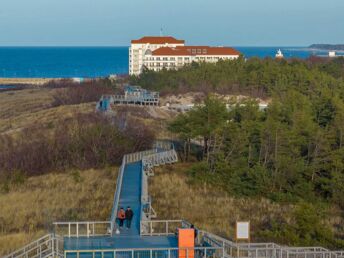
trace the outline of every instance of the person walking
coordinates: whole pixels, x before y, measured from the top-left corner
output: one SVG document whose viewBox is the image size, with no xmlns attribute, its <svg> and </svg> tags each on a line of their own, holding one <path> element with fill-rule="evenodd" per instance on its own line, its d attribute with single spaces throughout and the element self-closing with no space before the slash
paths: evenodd
<svg viewBox="0 0 344 258">
<path fill-rule="evenodd" d="M 134 214 L 131 208 L 129 207 L 131 206 L 128 206 L 125 212 L 126 223 L 127 229 L 130 229 L 133 216 L 134 216 Z"/>
<path fill-rule="evenodd" d="M 190 228 L 194 230 L 194 234 L 195 244 L 196 245 L 198 241 L 198 232 L 197 228 L 194 228 L 196 227 L 192 224 Z"/>
<path fill-rule="evenodd" d="M 126 219 L 125 213 L 127 212 L 125 212 L 123 207 L 122 206 L 118 212 L 117 217 L 119 221 L 119 227 L 122 228 L 124 223 L 125 217 Z"/>
</svg>

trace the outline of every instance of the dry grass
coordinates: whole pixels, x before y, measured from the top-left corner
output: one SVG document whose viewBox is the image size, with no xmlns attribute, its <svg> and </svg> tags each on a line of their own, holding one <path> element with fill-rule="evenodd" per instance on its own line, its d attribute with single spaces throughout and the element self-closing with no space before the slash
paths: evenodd
<svg viewBox="0 0 344 258">
<path fill-rule="evenodd" d="M 87 113 L 94 112 L 95 106 L 95 102 L 91 102 L 77 105 L 66 105 L 55 107 L 50 107 L 53 100 L 53 95 L 56 91 L 55 89 L 43 88 L 39 88 L 37 89 L 30 89 L 14 91 L 9 91 L 0 93 L 0 134 L 14 134 L 21 131 L 24 128 L 37 125 L 42 129 L 46 128 L 47 129 L 52 128 L 61 120 L 73 117 L 77 113 Z M 117 113 L 125 111 L 128 116 L 139 119 L 154 130 L 159 137 L 166 138 L 166 131 L 165 127 L 166 121 L 172 118 L 175 114 L 175 113 L 167 111 L 159 107 L 127 107 L 119 106 L 114 109 Z"/>
<path fill-rule="evenodd" d="M 264 221 L 270 220 L 281 216 L 285 216 L 294 208 L 290 205 L 282 205 L 273 203 L 266 199 L 256 199 L 234 198 L 221 190 L 207 185 L 200 186 L 196 186 L 189 183 L 187 177 L 183 171 L 190 165 L 180 164 L 176 165 L 157 169 L 157 173 L 151 180 L 149 189 L 153 199 L 153 206 L 156 210 L 159 218 L 170 219 L 178 219 L 183 218 L 193 223 L 197 226 L 201 228 L 222 236 L 233 238 L 235 222 L 239 220 L 249 220 L 251 223 L 251 232 L 254 237 L 256 231 L 260 229 Z"/>
<path fill-rule="evenodd" d="M 257 235 L 259 231 L 266 228 L 266 222 L 276 219 L 282 218 L 288 222 L 294 220 L 291 216 L 294 206 L 289 204 L 281 204 L 275 203 L 263 198 L 235 198 L 220 189 L 207 185 L 202 186 L 190 184 L 185 171 L 191 164 L 175 164 L 177 165 L 163 167 L 156 169 L 156 174 L 151 180 L 149 187 L 150 193 L 153 199 L 153 206 L 157 212 L 159 219 L 185 219 L 193 223 L 198 227 L 222 236 L 233 239 L 235 233 L 234 229 L 236 220 L 249 220 L 251 223 L 251 235 L 254 241 L 261 241 Z M 344 223 L 337 209 L 334 207 L 329 210 L 329 215 L 326 219 L 326 223 L 332 225 L 334 232 L 339 236 L 343 231 L 337 226 Z"/>
<path fill-rule="evenodd" d="M 27 89 L 23 90 L 0 92 L 0 119 L 9 118 L 13 118 L 17 116 L 39 111 L 40 110 L 48 106 L 52 100 L 52 93 L 55 91 L 51 89 L 47 89 L 41 88 L 43 89 Z"/>
<path fill-rule="evenodd" d="M 0 255 L 20 247 L 25 244 L 50 231 L 52 222 L 57 221 L 80 220 L 107 220 L 110 216 L 115 188 L 115 183 L 117 175 L 117 168 L 110 168 L 99 170 L 75 171 L 65 174 L 52 174 L 30 178 L 23 184 L 11 187 L 10 193 L 0 194 Z"/>
<path fill-rule="evenodd" d="M 8 253 L 12 250 L 15 250 L 24 246 L 31 242 L 33 239 L 37 239 L 42 236 L 46 234 L 47 233 L 43 231 L 39 231 L 32 234 L 26 233 L 16 233 L 5 235 L 0 235 L 0 256 Z"/>
<path fill-rule="evenodd" d="M 70 105 L 51 108 L 50 105 L 52 100 L 52 96 L 55 91 L 54 89 L 31 89 L 29 90 L 23 90 L 0 93 L 0 134 L 12 134 L 18 132 L 24 128 L 39 125 L 40 129 L 49 128 L 53 128 L 55 124 L 64 119 L 72 117 L 77 113 L 89 113 L 94 111 L 95 103 L 89 103 L 77 105 Z"/>
</svg>

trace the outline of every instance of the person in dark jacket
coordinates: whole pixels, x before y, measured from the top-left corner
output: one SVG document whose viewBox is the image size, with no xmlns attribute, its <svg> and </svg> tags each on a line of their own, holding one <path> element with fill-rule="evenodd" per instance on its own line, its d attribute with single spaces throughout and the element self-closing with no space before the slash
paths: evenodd
<svg viewBox="0 0 344 258">
<path fill-rule="evenodd" d="M 198 231 L 193 224 L 192 224 L 190 228 L 193 229 L 194 229 L 194 237 L 196 241 L 198 235 Z"/>
<path fill-rule="evenodd" d="M 131 208 L 128 206 L 125 212 L 126 224 L 127 228 L 130 229 L 133 216 L 134 216 L 134 214 Z"/>
</svg>

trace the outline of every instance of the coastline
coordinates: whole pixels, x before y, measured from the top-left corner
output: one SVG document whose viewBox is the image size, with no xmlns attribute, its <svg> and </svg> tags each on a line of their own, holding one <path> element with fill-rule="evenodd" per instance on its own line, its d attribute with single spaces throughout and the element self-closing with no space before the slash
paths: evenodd
<svg viewBox="0 0 344 258">
<path fill-rule="evenodd" d="M 313 48 L 305 48 L 310 51 L 325 52 L 334 51 L 338 53 L 344 53 L 344 50 L 329 49 Z"/>
<path fill-rule="evenodd" d="M 44 84 L 54 80 L 58 80 L 61 78 L 0 78 L 0 85 L 28 85 L 39 86 L 44 85 Z"/>
</svg>

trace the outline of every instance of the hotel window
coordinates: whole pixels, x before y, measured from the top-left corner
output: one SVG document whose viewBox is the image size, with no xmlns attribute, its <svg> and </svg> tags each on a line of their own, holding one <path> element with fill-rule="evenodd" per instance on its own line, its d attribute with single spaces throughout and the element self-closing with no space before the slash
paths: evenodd
<svg viewBox="0 0 344 258">
<path fill-rule="evenodd" d="M 185 61 L 189 61 L 191 59 L 189 57 L 185 57 L 184 59 Z"/>
<path fill-rule="evenodd" d="M 198 54 L 201 54 L 202 52 L 201 48 L 200 50 L 199 48 L 197 51 Z"/>
<path fill-rule="evenodd" d="M 169 58 L 165 57 L 164 56 L 163 61 L 167 61 L 168 59 Z"/>
<path fill-rule="evenodd" d="M 178 57 L 178 61 L 182 61 L 184 59 L 182 57 Z"/>
<path fill-rule="evenodd" d="M 175 60 L 175 57 L 171 57 L 170 60 L 173 61 Z"/>
<path fill-rule="evenodd" d="M 160 57 L 157 57 L 156 60 L 160 60 Z"/>
<path fill-rule="evenodd" d="M 212 58 L 211 57 L 207 57 L 207 60 L 211 60 Z"/>
</svg>

